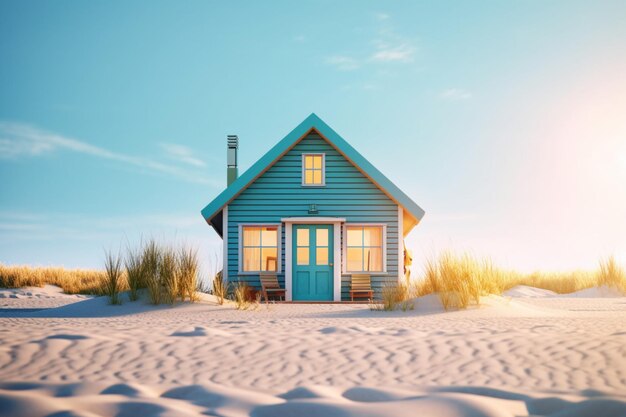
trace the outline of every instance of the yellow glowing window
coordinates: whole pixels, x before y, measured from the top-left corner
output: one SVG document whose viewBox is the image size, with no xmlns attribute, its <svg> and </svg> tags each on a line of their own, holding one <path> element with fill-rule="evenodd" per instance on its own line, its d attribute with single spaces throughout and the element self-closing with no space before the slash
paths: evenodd
<svg viewBox="0 0 626 417">
<path fill-rule="evenodd" d="M 303 154 L 302 171 L 302 185 L 309 186 L 321 186 L 325 185 L 325 154 Z"/>
<path fill-rule="evenodd" d="M 296 258 L 297 265 L 309 265 L 309 259 L 310 255 L 309 246 L 309 229 L 297 229 L 296 241 L 297 247 L 297 254 Z"/>
<path fill-rule="evenodd" d="M 279 244 L 278 226 L 242 226 L 242 231 L 241 235 L 242 241 L 242 249 L 241 260 L 242 266 L 241 270 L 245 272 L 278 272 L 278 260 Z"/>
<path fill-rule="evenodd" d="M 384 272 L 384 258 L 383 260 L 384 247 L 383 226 L 346 226 L 346 272 Z"/>
</svg>

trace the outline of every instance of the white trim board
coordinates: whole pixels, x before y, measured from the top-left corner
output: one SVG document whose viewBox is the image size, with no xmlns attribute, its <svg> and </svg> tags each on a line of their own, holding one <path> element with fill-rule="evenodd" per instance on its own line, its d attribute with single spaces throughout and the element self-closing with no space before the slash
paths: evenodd
<svg viewBox="0 0 626 417">
<path fill-rule="evenodd" d="M 288 217 L 286 218 L 281 218 L 281 221 L 285 223 L 311 224 L 333 224 L 338 222 L 341 223 L 346 222 L 346 218 L 330 217 Z"/>
<path fill-rule="evenodd" d="M 224 283 L 228 283 L 228 234 L 229 236 L 228 229 L 228 205 L 226 205 L 223 210 L 222 225 L 223 247 L 223 257 L 222 255 L 223 260 L 222 277 Z"/>
</svg>

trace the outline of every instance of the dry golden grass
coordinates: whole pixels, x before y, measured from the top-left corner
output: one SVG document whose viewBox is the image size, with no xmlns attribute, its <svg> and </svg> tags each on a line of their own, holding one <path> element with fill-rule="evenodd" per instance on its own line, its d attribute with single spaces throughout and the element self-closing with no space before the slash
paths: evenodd
<svg viewBox="0 0 626 417">
<path fill-rule="evenodd" d="M 176 252 L 170 248 L 166 248 L 162 250 L 162 255 L 160 256 L 159 271 L 159 278 L 161 294 L 160 299 L 165 303 L 172 305 L 176 300 L 178 293 L 177 264 Z"/>
<path fill-rule="evenodd" d="M 399 307 L 402 311 L 413 310 L 415 305 L 411 299 L 415 297 L 414 288 L 406 284 L 402 283 L 398 285 L 394 284 L 385 284 L 382 289 L 381 294 L 382 296 L 380 300 L 370 300 L 369 305 L 370 310 L 377 311 L 394 311 Z"/>
<path fill-rule="evenodd" d="M 190 302 L 194 302 L 198 300 L 196 292 L 198 285 L 198 279 L 199 261 L 197 251 L 191 248 L 181 247 L 178 252 L 177 266 L 178 295 L 182 302 L 187 298 Z"/>
<path fill-rule="evenodd" d="M 246 310 L 250 307 L 248 299 L 249 289 L 248 285 L 244 281 L 240 281 L 234 285 L 233 294 L 233 300 L 235 303 L 236 309 L 241 310 Z"/>
<path fill-rule="evenodd" d="M 578 271 L 562 273 L 548 273 L 536 272 L 528 274 L 505 270 L 495 266 L 489 259 L 481 260 L 468 254 L 459 255 L 446 251 L 437 258 L 427 262 L 423 279 L 413 282 L 411 292 L 416 296 L 437 293 L 445 309 L 458 308 L 466 308 L 470 305 L 479 303 L 481 296 L 492 294 L 498 295 L 509 289 L 518 285 L 524 285 L 548 290 L 561 294 L 570 293 L 584 289 L 602 286 L 607 286 L 617 289 L 626 295 L 626 274 L 622 268 L 618 266 L 613 256 L 600 262 L 598 271 Z"/>
<path fill-rule="evenodd" d="M 608 258 L 600 261 L 600 268 L 597 274 L 598 285 L 605 285 L 617 289 L 626 295 L 626 273 L 623 268 L 618 265 L 614 257 L 612 256 Z"/>
<path fill-rule="evenodd" d="M 0 287 L 9 288 L 18 288 L 31 286 L 36 287 L 42 287 L 45 285 L 54 285 L 62 288 L 65 293 L 70 294 L 80 294 L 103 295 L 102 283 L 106 276 L 104 271 L 98 270 L 74 269 L 67 269 L 60 267 L 41 267 L 19 266 L 11 266 L 0 264 Z"/>
<path fill-rule="evenodd" d="M 66 294 L 108 295 L 114 305 L 121 301 L 120 293 L 130 289 L 129 296 L 130 302 L 139 299 L 139 289 L 147 288 L 150 301 L 154 304 L 166 303 L 172 304 L 177 300 L 194 302 L 198 299 L 196 292 L 198 285 L 199 261 L 196 249 L 181 247 L 177 250 L 172 247 L 160 245 L 152 238 L 138 249 L 128 248 L 125 257 L 115 256 L 109 252 L 105 253 L 105 271 L 56 268 L 37 268 L 26 266 L 7 266 L 0 263 L 0 287 L 15 288 L 31 286 L 42 287 L 47 284 L 61 287 Z"/>
<path fill-rule="evenodd" d="M 102 282 L 102 288 L 104 292 L 109 298 L 111 304 L 116 305 L 122 304 L 120 293 L 125 281 L 124 277 L 121 257 L 119 255 L 115 255 L 110 251 L 106 253 L 105 260 L 105 269 L 106 275 Z"/>
<path fill-rule="evenodd" d="M 223 275 L 222 271 L 218 271 L 220 272 L 216 273 L 212 283 L 211 293 L 217 297 L 219 306 L 224 304 L 224 300 L 227 294 L 227 287 L 223 279 Z"/>
<path fill-rule="evenodd" d="M 142 251 L 137 249 L 128 248 L 126 256 L 124 260 L 124 265 L 126 269 L 127 280 L 129 288 L 129 297 L 130 301 L 135 301 L 139 299 L 139 289 L 146 287 L 145 280 L 144 265 L 142 261 Z"/>
</svg>

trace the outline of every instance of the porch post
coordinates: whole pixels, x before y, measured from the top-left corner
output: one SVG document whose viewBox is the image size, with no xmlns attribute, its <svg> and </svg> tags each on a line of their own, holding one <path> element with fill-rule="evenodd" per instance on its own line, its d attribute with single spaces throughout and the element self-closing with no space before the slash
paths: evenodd
<svg viewBox="0 0 626 417">
<path fill-rule="evenodd" d="M 333 287 L 334 292 L 333 297 L 334 302 L 341 302 L 341 280 L 342 260 L 341 256 L 342 252 L 341 241 L 341 222 L 333 222 L 334 238 L 334 250 Z"/>
</svg>

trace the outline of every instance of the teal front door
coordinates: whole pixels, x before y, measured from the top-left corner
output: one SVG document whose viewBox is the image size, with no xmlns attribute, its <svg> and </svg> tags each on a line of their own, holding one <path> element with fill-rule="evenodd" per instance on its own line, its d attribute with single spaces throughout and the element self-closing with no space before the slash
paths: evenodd
<svg viewBox="0 0 626 417">
<path fill-rule="evenodd" d="M 333 301 L 333 225 L 294 225 L 293 230 L 293 280 L 293 301 Z"/>
</svg>

